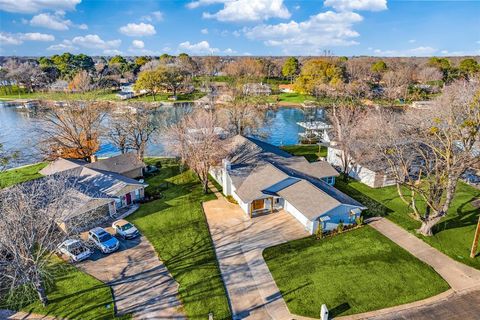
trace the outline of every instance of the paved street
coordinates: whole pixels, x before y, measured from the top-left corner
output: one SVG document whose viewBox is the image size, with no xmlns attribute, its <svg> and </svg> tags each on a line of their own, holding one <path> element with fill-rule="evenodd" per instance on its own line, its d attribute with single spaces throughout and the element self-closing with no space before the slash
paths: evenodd
<svg viewBox="0 0 480 320">
<path fill-rule="evenodd" d="M 134 319 L 185 319 L 181 304 L 177 297 L 178 293 L 178 285 L 173 279 L 164 265 L 158 258 L 153 248 L 144 236 L 133 240 L 121 241 L 120 250 L 105 256 L 97 251 L 90 259 L 78 264 L 79 268 L 111 286 L 113 291 L 116 309 L 119 314 L 133 314 Z"/>
<path fill-rule="evenodd" d="M 420 307 L 410 309 L 402 311 L 394 312 L 390 314 L 382 316 L 367 318 L 373 320 L 435 320 L 450 319 L 473 320 L 480 320 L 480 290 L 476 291 L 453 296 L 453 297 Z"/>
</svg>

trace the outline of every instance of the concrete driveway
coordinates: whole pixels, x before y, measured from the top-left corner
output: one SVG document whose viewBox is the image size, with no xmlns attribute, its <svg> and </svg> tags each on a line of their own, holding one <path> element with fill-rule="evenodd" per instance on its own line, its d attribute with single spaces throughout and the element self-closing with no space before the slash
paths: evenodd
<svg viewBox="0 0 480 320">
<path fill-rule="evenodd" d="M 232 307 L 235 319 L 292 319 L 285 302 L 262 256 L 263 249 L 281 243 L 304 237 L 308 235 L 299 222 L 289 214 L 283 211 L 250 219 L 245 214 L 237 205 L 229 203 L 220 195 L 219 199 L 210 201 L 203 204 L 214 243 L 222 275 Z"/>
<path fill-rule="evenodd" d="M 112 289 L 118 314 L 133 314 L 133 319 L 185 319 L 180 302 L 177 297 L 178 293 L 178 285 L 171 276 L 165 266 L 158 258 L 153 248 L 144 236 L 131 240 L 120 240 L 121 244 L 120 249 L 113 253 L 105 255 L 96 250 L 95 254 L 89 259 L 78 264 L 79 268 L 109 285 Z"/>
</svg>

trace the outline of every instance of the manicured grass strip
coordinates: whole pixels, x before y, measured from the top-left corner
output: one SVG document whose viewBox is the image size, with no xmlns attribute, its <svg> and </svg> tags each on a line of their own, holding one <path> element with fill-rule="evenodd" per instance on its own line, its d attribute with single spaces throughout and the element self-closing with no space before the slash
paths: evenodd
<svg viewBox="0 0 480 320">
<path fill-rule="evenodd" d="M 430 245 L 458 261 L 471 266 L 480 270 L 480 254 L 475 258 L 470 258 L 469 254 L 475 231 L 476 226 L 480 212 L 474 208 L 471 202 L 480 196 L 480 190 L 474 188 L 462 182 L 458 183 L 455 196 L 447 215 L 442 220 L 434 229 L 434 235 L 429 237 L 419 235 L 415 232 L 420 226 L 420 222 L 411 218 L 409 214 L 410 210 L 401 200 L 398 196 L 395 186 L 380 188 L 371 188 L 362 183 L 352 180 L 346 182 L 339 178 L 336 181 L 335 187 L 366 205 L 369 209 L 367 213 L 373 216 L 377 215 L 384 216 L 420 238 Z M 421 200 L 416 201 L 421 204 Z"/>
<path fill-rule="evenodd" d="M 22 311 L 52 316 L 60 318 L 89 320 L 87 319 L 114 319 L 114 307 L 113 300 L 110 288 L 102 282 L 91 276 L 82 272 L 75 267 L 62 261 L 57 258 L 53 258 L 54 263 L 52 267 L 56 269 L 54 283 L 48 288 L 47 292 L 49 303 L 44 308 L 38 300 L 21 308 Z M 130 317 L 122 317 L 122 319 L 126 319 Z"/>
<path fill-rule="evenodd" d="M 214 194 L 205 195 L 202 193 L 201 186 L 195 176 L 191 171 L 180 173 L 178 164 L 167 160 L 160 170 L 159 174 L 147 179 L 150 188 L 158 188 L 166 185 L 165 181 L 171 182 L 164 191 L 162 199 L 141 205 L 140 209 L 129 218 L 149 240 L 173 277 L 179 284 L 179 295 L 184 306 L 184 311 L 189 319 L 207 319 L 209 312 L 213 312 L 215 319 L 227 319 L 231 318 L 225 291 L 217 264 L 206 221 L 201 208 L 201 202 L 214 199 Z"/>
<path fill-rule="evenodd" d="M 434 270 L 370 227 L 366 226 L 331 238 L 316 240 L 312 237 L 301 239 L 266 249 L 263 254 L 270 270 L 291 312 L 299 315 L 318 318 L 321 305 L 326 304 L 330 311 L 330 317 L 371 311 L 424 299 L 448 290 L 449 286 Z"/>
<path fill-rule="evenodd" d="M 80 100 L 95 101 L 93 100 L 110 101 L 123 101 L 117 96 L 117 92 L 107 91 L 95 90 L 90 92 L 80 93 L 47 92 L 37 92 L 29 93 L 21 92 L 19 95 L 17 92 L 9 94 L 1 93 L 0 96 L 0 100 L 30 99 L 49 100 L 63 101 Z M 168 101 L 168 97 L 172 94 L 162 93 L 155 96 L 155 101 L 151 95 L 144 95 L 126 101 L 156 102 Z M 177 94 L 177 102 L 187 102 L 196 100 L 206 95 L 205 93 L 196 91 L 188 94 Z"/>
<path fill-rule="evenodd" d="M 319 157 L 326 157 L 327 155 L 327 151 L 328 151 L 326 147 L 315 145 L 289 145 L 287 146 L 282 146 L 281 149 L 293 155 L 298 156 L 304 156 L 309 162 L 318 161 Z"/>
<path fill-rule="evenodd" d="M 48 164 L 45 162 L 40 163 L 15 169 L 8 170 L 0 173 L 0 188 L 8 187 L 13 185 L 35 179 L 39 178 L 43 175 L 37 173 L 42 169 Z"/>
</svg>

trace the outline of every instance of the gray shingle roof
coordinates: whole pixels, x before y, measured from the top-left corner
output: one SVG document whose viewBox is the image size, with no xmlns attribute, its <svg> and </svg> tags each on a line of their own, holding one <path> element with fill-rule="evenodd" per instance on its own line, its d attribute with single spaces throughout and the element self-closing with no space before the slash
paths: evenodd
<svg viewBox="0 0 480 320">
<path fill-rule="evenodd" d="M 134 153 L 126 153 L 104 159 L 101 159 L 95 162 L 84 165 L 89 168 L 96 169 L 118 173 L 122 174 L 133 170 L 146 167 L 141 159 L 140 161 Z"/>
<path fill-rule="evenodd" d="M 339 176 L 338 172 L 327 162 L 321 161 L 309 163 L 304 157 L 295 157 L 273 145 L 251 138 L 236 136 L 229 141 L 230 154 L 228 158 L 231 163 L 229 173 L 238 195 L 243 201 L 248 202 L 274 194 L 283 197 L 309 218 L 313 218 L 342 204 L 363 207 L 360 203 L 321 180 L 326 177 Z"/>
</svg>

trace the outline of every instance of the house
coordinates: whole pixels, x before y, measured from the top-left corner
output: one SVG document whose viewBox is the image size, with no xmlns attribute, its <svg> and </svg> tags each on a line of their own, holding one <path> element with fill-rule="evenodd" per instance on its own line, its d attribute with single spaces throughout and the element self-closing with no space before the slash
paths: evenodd
<svg viewBox="0 0 480 320">
<path fill-rule="evenodd" d="M 395 179 L 393 175 L 389 173 L 390 168 L 388 164 L 382 161 L 370 161 L 359 159 L 354 160 L 349 169 L 349 176 L 373 188 L 378 188 L 393 185 L 395 184 Z M 327 162 L 335 167 L 342 167 L 342 157 L 343 151 L 335 147 L 335 142 L 331 142 L 328 147 Z"/>
<path fill-rule="evenodd" d="M 285 93 L 293 93 L 295 92 L 293 86 L 293 84 L 279 84 L 278 87 L 280 92 Z"/>
<path fill-rule="evenodd" d="M 256 96 L 261 95 L 269 95 L 273 92 L 272 91 L 269 85 L 261 83 L 248 83 L 243 85 L 243 93 L 246 95 Z"/>
<path fill-rule="evenodd" d="M 132 178 L 142 176 L 145 165 L 132 154 L 124 154 L 90 163 L 83 160 L 73 159 L 57 159 L 39 172 L 44 175 L 60 179 L 70 179 L 74 181 L 70 190 L 74 211 L 65 212 L 63 221 L 58 222 L 63 229 L 68 229 L 74 219 L 81 219 L 82 223 L 87 228 L 94 224 L 128 210 L 134 204 L 144 198 L 144 190 L 147 185 Z"/>
<path fill-rule="evenodd" d="M 313 234 L 321 222 L 323 230 L 333 230 L 341 221 L 345 224 L 351 224 L 359 217 L 364 207 L 359 203 L 333 187 L 338 173 L 331 165 L 323 161 L 309 163 L 304 157 L 295 157 L 272 145 L 252 138 L 238 135 L 225 141 L 229 155 L 222 161 L 222 165 L 212 169 L 211 174 L 218 183 L 222 185 L 224 195 L 233 197 L 245 213 L 251 218 L 264 213 L 271 213 L 281 210 L 288 212 L 298 220 L 309 234 Z"/>
</svg>

